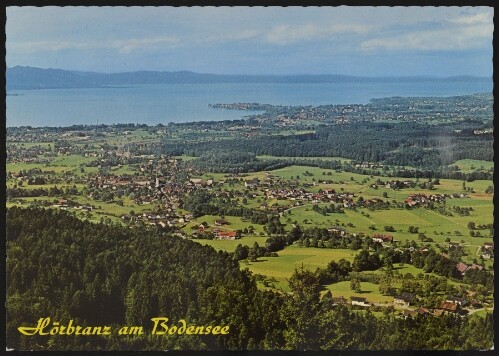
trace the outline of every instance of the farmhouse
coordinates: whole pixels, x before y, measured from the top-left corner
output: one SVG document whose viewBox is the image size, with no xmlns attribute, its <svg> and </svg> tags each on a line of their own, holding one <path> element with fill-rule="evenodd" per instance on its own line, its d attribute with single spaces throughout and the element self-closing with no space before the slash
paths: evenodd
<svg viewBox="0 0 499 356">
<path fill-rule="evenodd" d="M 462 275 L 464 275 L 466 270 L 468 269 L 468 265 L 464 264 L 466 263 L 460 262 L 456 265 L 456 267 L 457 271 Z"/>
<path fill-rule="evenodd" d="M 458 304 L 461 306 L 465 306 L 467 304 L 467 300 L 464 298 L 453 296 L 448 296 L 446 300 L 444 301 L 446 302 Z"/>
<path fill-rule="evenodd" d="M 372 239 L 373 241 L 381 243 L 385 242 L 390 243 L 394 242 L 393 241 L 393 237 L 392 235 L 374 234 L 373 233 Z"/>
<path fill-rule="evenodd" d="M 197 229 L 199 233 L 204 233 L 206 228 L 208 228 L 209 225 L 205 222 L 201 223 L 198 227 L 198 229 Z"/>
<path fill-rule="evenodd" d="M 479 265 L 474 263 L 470 265 L 468 265 L 462 262 L 459 262 L 455 267 L 459 273 L 463 276 L 464 276 L 467 270 L 474 270 L 472 269 L 482 270 L 483 268 L 483 266 Z"/>
<path fill-rule="evenodd" d="M 394 304 L 397 305 L 408 307 L 413 301 L 414 300 L 414 296 L 413 294 L 404 292 L 404 293 L 401 294 L 394 297 Z"/>
<path fill-rule="evenodd" d="M 353 297 L 353 296 L 349 299 L 351 299 L 351 305 L 356 305 L 365 307 L 369 307 L 370 305 L 369 301 L 368 303 L 366 299 L 367 298 L 359 297 Z"/>
<path fill-rule="evenodd" d="M 228 225 L 230 223 L 227 220 L 223 219 L 216 219 L 218 220 L 214 220 L 216 221 L 214 222 L 216 226 Z"/>
<path fill-rule="evenodd" d="M 345 305 L 349 304 L 347 299 L 346 299 L 342 296 L 338 297 L 333 297 L 333 304 L 338 304 Z"/>
<path fill-rule="evenodd" d="M 421 308 L 416 309 L 416 311 L 419 315 L 427 317 L 425 316 L 427 316 L 431 314 L 429 310 L 430 309 L 428 309 L 424 307 L 419 307 Z"/>
<path fill-rule="evenodd" d="M 441 304 L 439 309 L 440 309 L 446 312 L 458 312 L 460 308 L 460 305 L 457 303 L 450 301 L 443 301 Z"/>
<path fill-rule="evenodd" d="M 237 235 L 236 231 L 222 231 L 218 229 L 214 229 L 213 232 L 216 238 L 223 240 L 233 240 L 237 239 Z"/>
<path fill-rule="evenodd" d="M 333 233 L 338 233 L 343 236 L 344 235 L 346 234 L 346 230 L 344 228 L 337 226 L 332 226 L 327 229 L 328 232 Z"/>
</svg>

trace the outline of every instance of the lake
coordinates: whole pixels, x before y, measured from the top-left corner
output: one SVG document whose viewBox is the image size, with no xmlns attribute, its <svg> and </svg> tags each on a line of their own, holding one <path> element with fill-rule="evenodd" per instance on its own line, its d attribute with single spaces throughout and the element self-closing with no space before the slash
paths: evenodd
<svg viewBox="0 0 499 356">
<path fill-rule="evenodd" d="M 397 96 L 452 96 L 486 92 L 492 92 L 493 83 L 481 81 L 420 81 L 416 82 L 379 80 L 371 82 L 305 83 L 251 83 L 138 85 L 124 88 L 54 89 L 10 91 L 6 99 L 7 110 L 6 114 L 8 127 L 17 126 L 68 126 L 76 124 L 99 124 L 136 123 L 154 125 L 159 123 L 240 119 L 252 112 L 212 109 L 207 104 L 243 102 L 253 102 L 265 104 L 284 105 L 364 104 L 368 103 L 370 99 Z"/>
</svg>

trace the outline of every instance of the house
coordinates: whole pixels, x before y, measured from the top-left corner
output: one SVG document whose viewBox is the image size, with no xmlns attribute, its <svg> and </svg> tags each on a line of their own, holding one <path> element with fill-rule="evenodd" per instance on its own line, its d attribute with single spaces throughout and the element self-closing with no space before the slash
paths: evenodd
<svg viewBox="0 0 499 356">
<path fill-rule="evenodd" d="M 360 297 L 352 297 L 354 296 L 350 297 L 351 301 L 351 305 L 356 305 L 366 307 L 370 306 L 370 304 L 371 303 L 367 302 L 366 298 Z"/>
<path fill-rule="evenodd" d="M 393 241 L 393 237 L 392 235 L 374 234 L 373 233 L 372 240 L 375 242 L 384 243 L 382 242 L 392 243 Z"/>
<path fill-rule="evenodd" d="M 438 309 L 438 308 L 434 310 L 433 315 L 437 317 L 438 317 L 444 314 L 446 312 L 442 309 Z"/>
<path fill-rule="evenodd" d="M 208 226 L 209 225 L 205 222 L 201 223 L 198 227 L 197 231 L 200 233 L 204 233 L 206 229 Z"/>
<path fill-rule="evenodd" d="M 480 271 L 483 270 L 484 267 L 480 265 L 474 263 L 470 265 L 469 265 L 467 270 L 469 270 L 476 269 Z"/>
<path fill-rule="evenodd" d="M 345 231 L 345 229 L 338 226 L 332 226 L 327 229 L 329 233 L 330 232 L 336 232 Z"/>
<path fill-rule="evenodd" d="M 198 178 L 193 178 L 189 179 L 189 182 L 195 185 L 196 186 L 201 186 L 201 185 L 203 181 L 202 179 Z"/>
<path fill-rule="evenodd" d="M 234 231 L 221 231 L 217 230 L 217 232 L 215 235 L 218 239 L 225 240 L 235 240 L 237 237 L 237 233 Z"/>
<path fill-rule="evenodd" d="M 460 305 L 457 303 L 450 301 L 443 301 L 440 306 L 439 309 L 443 310 L 445 312 L 456 312 L 460 309 Z"/>
<path fill-rule="evenodd" d="M 459 262 L 456 266 L 457 271 L 463 276 L 465 275 L 466 271 L 476 269 L 480 271 L 483 270 L 484 267 L 480 265 L 474 263 L 470 265 L 468 265 L 462 262 Z"/>
<path fill-rule="evenodd" d="M 483 258 L 488 259 L 494 258 L 493 249 L 493 243 L 489 242 L 485 242 L 482 248 L 482 251 L 484 251 L 482 255 Z"/>
<path fill-rule="evenodd" d="M 402 306 L 407 307 L 412 303 L 414 299 L 414 295 L 410 293 L 405 292 L 401 294 L 394 297 L 394 304 Z"/>
<path fill-rule="evenodd" d="M 342 296 L 340 297 L 333 297 L 333 304 L 337 304 L 346 305 L 348 304 L 348 300 L 346 299 Z"/>
<path fill-rule="evenodd" d="M 464 306 L 467 304 L 467 300 L 464 298 L 453 296 L 448 296 L 445 302 L 449 302 L 459 304 L 459 306 Z"/>
<path fill-rule="evenodd" d="M 428 309 L 424 307 L 419 307 L 421 308 L 416 309 L 416 312 L 420 315 L 425 317 L 431 314 L 429 310 L 430 309 Z"/>
<path fill-rule="evenodd" d="M 456 270 L 462 275 L 464 275 L 466 270 L 468 269 L 468 265 L 464 264 L 466 263 L 460 262 L 456 265 Z"/>
<path fill-rule="evenodd" d="M 228 225 L 230 223 L 227 220 L 223 219 L 216 219 L 218 220 L 214 220 L 216 221 L 214 222 L 216 226 Z"/>
<path fill-rule="evenodd" d="M 257 187 L 260 181 L 258 178 L 254 178 L 254 179 L 246 181 L 245 180 L 245 184 L 244 182 L 245 187 L 249 188 L 253 188 Z"/>
<path fill-rule="evenodd" d="M 492 250 L 486 250 L 482 255 L 483 258 L 485 259 L 489 259 L 494 258 L 494 255 Z"/>
</svg>

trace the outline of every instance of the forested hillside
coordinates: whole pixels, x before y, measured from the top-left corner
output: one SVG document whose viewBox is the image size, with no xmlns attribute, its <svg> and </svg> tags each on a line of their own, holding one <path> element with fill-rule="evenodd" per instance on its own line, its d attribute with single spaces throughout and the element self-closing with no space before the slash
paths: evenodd
<svg viewBox="0 0 499 356">
<path fill-rule="evenodd" d="M 464 318 L 449 315 L 438 318 L 397 319 L 388 311 L 381 316 L 373 316 L 370 311 L 361 314 L 340 305 L 333 305 L 330 292 L 320 297 L 321 287 L 317 273 L 297 269 L 289 281 L 292 294 L 257 290 L 254 278 L 246 271 L 240 271 L 235 256 L 226 252 L 216 252 L 211 248 L 152 229 L 130 229 L 116 225 L 94 224 L 82 221 L 65 212 L 51 210 L 10 208 L 7 213 L 7 346 L 19 350 L 87 350 L 250 349 L 489 349 L 493 343 L 492 314 Z M 35 326 L 38 318 L 49 317 L 65 326 L 71 318 L 79 326 L 111 325 L 114 331 L 124 325 L 143 325 L 145 330 L 144 335 L 122 336 L 114 332 L 108 336 L 23 336 L 16 330 L 20 326 Z M 151 317 L 164 316 L 174 320 L 184 319 L 192 325 L 230 325 L 229 335 L 151 335 Z"/>
<path fill-rule="evenodd" d="M 318 126 L 313 133 L 290 135 L 266 135 L 244 138 L 217 140 L 206 140 L 195 142 L 169 142 L 165 138 L 160 152 L 172 155 L 187 155 L 200 157 L 200 159 L 192 162 L 197 168 L 207 169 L 211 171 L 230 172 L 234 170 L 245 171 L 253 171 L 278 168 L 279 162 L 273 161 L 262 162 L 255 159 L 255 155 L 267 155 L 281 157 L 294 157 L 298 159 L 306 157 L 342 157 L 361 162 L 377 162 L 393 166 L 409 166 L 434 171 L 436 175 L 459 179 L 463 177 L 454 177 L 451 172 L 444 172 L 446 166 L 462 159 L 493 160 L 493 139 L 492 132 L 477 136 L 466 122 L 447 126 L 437 126 L 414 122 L 384 123 L 360 122 L 329 126 Z"/>
</svg>

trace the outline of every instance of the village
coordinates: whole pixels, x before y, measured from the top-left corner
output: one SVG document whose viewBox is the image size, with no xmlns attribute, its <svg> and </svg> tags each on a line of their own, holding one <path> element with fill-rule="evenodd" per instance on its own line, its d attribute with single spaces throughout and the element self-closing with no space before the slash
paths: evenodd
<svg viewBox="0 0 499 356">
<path fill-rule="evenodd" d="M 322 168 L 311 166 L 292 165 L 283 168 L 225 173 L 212 172 L 190 163 L 200 159 L 192 156 L 157 153 L 161 137 L 174 135 L 170 127 L 123 127 L 69 129 L 64 135 L 48 130 L 39 136 L 30 130 L 15 131 L 8 143 L 7 188 L 8 206 L 39 206 L 66 211 L 82 219 L 93 222 L 122 224 L 130 229 L 155 229 L 233 253 L 238 245 L 251 247 L 258 242 L 262 251 L 267 249 L 268 242 L 280 234 L 291 234 L 296 227 L 306 230 L 323 230 L 323 240 L 304 237 L 280 249 L 254 255 L 248 265 L 254 273 L 260 273 L 259 266 L 266 266 L 263 275 L 289 274 L 296 265 L 292 262 L 274 270 L 273 261 L 286 260 L 288 251 L 303 250 L 303 256 L 313 255 L 317 262 L 311 265 L 325 267 L 326 263 L 350 248 L 353 256 L 358 252 L 351 245 L 373 254 L 389 252 L 410 257 L 405 263 L 412 265 L 414 253 L 423 257 L 436 253 L 441 258 L 454 261 L 455 280 L 474 280 L 477 272 L 488 273 L 494 260 L 491 223 L 481 209 L 483 199 L 492 195 L 486 181 L 477 183 L 435 178 L 406 178 L 391 175 L 394 169 L 384 164 L 367 160 L 349 161 L 348 165 L 358 171 L 348 172 L 341 168 Z M 470 315 L 494 307 L 483 290 L 476 295 L 476 286 L 457 290 L 443 289 L 430 301 L 399 286 L 385 294 L 377 278 L 375 283 L 361 281 L 362 292 L 345 291 L 333 284 L 333 305 L 345 304 L 354 309 L 366 308 L 378 312 L 394 310 L 399 317 L 438 317 L 445 314 Z M 242 135 L 256 125 L 235 124 L 226 131 L 228 135 Z M 274 290 L 285 290 L 285 279 L 279 276 L 278 283 L 269 283 Z M 212 130 L 216 123 L 205 128 L 207 136 L 220 137 Z M 385 172 L 385 176 L 357 173 L 365 170 Z M 323 259 L 319 250 L 330 250 L 328 259 Z M 410 273 L 427 275 L 420 266 Z M 240 259 L 242 269 L 247 264 Z M 192 129 L 186 125 L 185 132 Z"/>
</svg>

